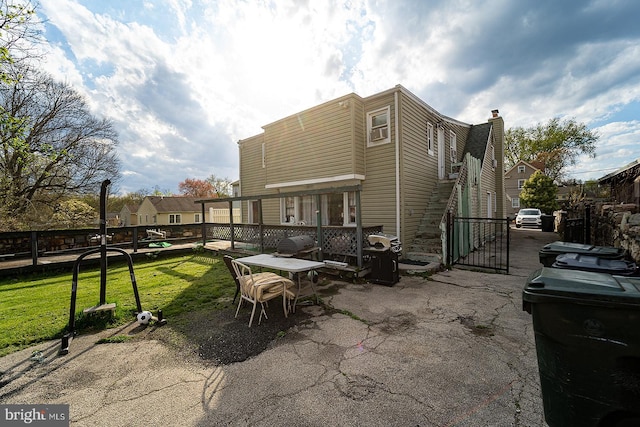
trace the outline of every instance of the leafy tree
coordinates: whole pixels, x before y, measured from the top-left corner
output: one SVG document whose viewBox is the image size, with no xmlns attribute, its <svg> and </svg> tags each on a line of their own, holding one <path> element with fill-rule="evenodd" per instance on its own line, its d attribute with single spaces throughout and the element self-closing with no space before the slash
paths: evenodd
<svg viewBox="0 0 640 427">
<path fill-rule="evenodd" d="M 231 182 L 229 178 L 219 178 L 214 174 L 213 174 L 207 178 L 207 181 L 211 183 L 215 191 L 216 197 L 224 197 L 232 195 L 232 189 Z"/>
<path fill-rule="evenodd" d="M 83 228 L 93 225 L 98 217 L 96 210 L 88 204 L 80 200 L 74 199 L 62 201 L 58 204 L 53 215 L 52 214 L 53 227 L 58 228 Z"/>
<path fill-rule="evenodd" d="M 554 181 L 563 177 L 566 172 L 567 167 L 575 165 L 579 156 L 585 153 L 595 159 L 596 143 L 600 137 L 597 133 L 588 129 L 585 125 L 572 119 L 562 121 L 558 118 L 553 118 L 547 123 L 528 128 L 517 127 L 507 130 L 505 137 L 506 144 L 505 149 L 505 159 L 508 167 L 515 165 L 519 160 L 532 161 L 539 161 L 545 164 L 545 173 Z"/>
<path fill-rule="evenodd" d="M 544 213 L 550 214 L 554 211 L 558 209 L 557 198 L 557 187 L 552 179 L 538 170 L 527 180 L 523 183 L 523 187 L 519 196 L 520 200 L 524 207 L 538 208 Z"/>
<path fill-rule="evenodd" d="M 25 60 L 33 56 L 33 51 L 29 49 L 30 44 L 23 41 L 32 41 L 38 36 L 32 20 L 36 12 L 30 3 L 22 3 L 5 0 L 0 0 L 0 83 L 7 84 L 15 83 L 17 77 L 9 74 L 7 70 L 11 65 Z M 9 133 L 13 135 L 15 145 L 20 145 L 25 123 L 25 118 L 14 117 L 11 113 L 0 106 L 0 133 Z M 25 228 L 26 224 L 23 217 L 14 213 L 10 207 L 4 204 L 0 193 L 0 231 L 11 231 Z M 0 175 L 0 188 L 7 185 Z"/>
<path fill-rule="evenodd" d="M 205 197 L 217 197 L 217 193 L 213 185 L 210 181 L 190 178 L 186 178 L 183 182 L 178 183 L 178 188 L 181 194 L 186 196 L 207 198 Z"/>
<path fill-rule="evenodd" d="M 117 180 L 119 176 L 119 163 L 116 152 L 117 136 L 111 121 L 93 117 L 83 97 L 67 84 L 54 81 L 48 74 L 19 67 L 11 70 L 14 76 L 23 75 L 20 80 L 14 79 L 0 84 L 0 108 L 19 122 L 0 127 L 0 204 L 15 215 L 31 215 L 47 208 L 54 208 L 65 195 L 72 194 L 95 193 L 104 179 Z"/>
<path fill-rule="evenodd" d="M 7 83 L 15 77 L 6 73 L 5 68 L 10 65 L 38 57 L 34 48 L 39 37 L 38 30 L 35 23 L 36 12 L 34 6 L 29 2 L 20 2 L 8 0 L 0 0 L 0 81 Z"/>
</svg>

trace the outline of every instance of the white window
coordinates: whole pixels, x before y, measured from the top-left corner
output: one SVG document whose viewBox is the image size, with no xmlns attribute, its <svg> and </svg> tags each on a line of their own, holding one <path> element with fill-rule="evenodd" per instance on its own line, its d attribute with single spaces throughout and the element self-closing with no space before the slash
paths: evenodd
<svg viewBox="0 0 640 427">
<path fill-rule="evenodd" d="M 367 132 L 368 136 L 367 141 L 367 146 L 373 146 L 388 143 L 390 142 L 390 106 L 367 113 Z"/>
<path fill-rule="evenodd" d="M 346 205 L 345 221 L 345 225 L 356 225 L 356 192 L 349 192 L 345 193 Z"/>
<path fill-rule="evenodd" d="M 512 208 L 519 208 L 520 206 L 520 202 L 518 197 L 514 197 L 513 199 L 512 197 Z"/>
<path fill-rule="evenodd" d="M 518 168 L 518 173 L 520 174 L 525 173 L 525 166 L 523 165 L 519 165 Z"/>
<path fill-rule="evenodd" d="M 456 134 L 452 131 L 450 131 L 450 159 L 451 163 L 457 163 L 457 139 Z"/>
<path fill-rule="evenodd" d="M 181 222 L 181 214 L 169 214 L 169 224 L 180 224 Z"/>
<path fill-rule="evenodd" d="M 341 226 L 356 225 L 356 192 L 345 192 L 343 193 L 335 193 L 322 195 L 320 199 L 322 219 L 322 225 Z M 317 196 L 311 196 L 289 197 L 281 198 L 281 211 L 282 223 L 301 225 L 317 225 L 317 215 L 318 211 L 317 202 Z"/>
<path fill-rule="evenodd" d="M 522 189 L 523 187 L 523 185 L 526 180 L 524 179 L 518 179 L 518 189 Z"/>
<path fill-rule="evenodd" d="M 200 217 L 200 213 L 195 213 L 194 216 L 194 223 L 199 223 L 201 222 Z"/>
<path fill-rule="evenodd" d="M 265 143 L 262 143 L 261 146 L 261 156 L 262 168 L 266 168 L 266 154 Z"/>
<path fill-rule="evenodd" d="M 299 224 L 304 225 L 317 225 L 316 216 L 317 207 L 315 195 L 310 195 L 308 196 L 303 196 L 299 197 L 298 216 L 297 220 Z"/>
<path fill-rule="evenodd" d="M 494 212 L 497 212 L 497 194 L 494 190 L 493 195 L 493 208 Z"/>
<path fill-rule="evenodd" d="M 281 200 L 281 223 L 287 223 L 291 224 L 296 222 L 295 201 L 295 197 L 286 197 Z"/>
<path fill-rule="evenodd" d="M 434 131 L 433 124 L 429 123 L 427 123 L 427 128 L 426 132 L 427 142 L 428 154 L 433 156 L 434 154 Z"/>
</svg>

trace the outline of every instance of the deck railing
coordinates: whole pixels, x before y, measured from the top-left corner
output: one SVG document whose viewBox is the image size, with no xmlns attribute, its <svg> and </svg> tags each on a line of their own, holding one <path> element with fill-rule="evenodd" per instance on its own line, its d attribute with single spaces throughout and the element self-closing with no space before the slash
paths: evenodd
<svg viewBox="0 0 640 427">
<path fill-rule="evenodd" d="M 323 256 L 329 259 L 351 261 L 353 257 L 357 257 L 357 248 L 356 227 L 323 226 L 320 241 L 318 238 L 317 227 L 312 226 L 240 224 L 218 223 L 117 227 L 107 228 L 107 246 L 136 250 L 141 247 L 146 247 L 149 243 L 161 241 L 176 244 L 214 240 L 223 240 L 255 244 L 257 249 L 265 251 L 275 250 L 279 242 L 284 238 L 300 235 L 308 235 L 321 244 Z M 33 266 L 37 266 L 40 259 L 66 254 L 81 253 L 89 249 L 100 245 L 99 228 L 14 232 L 0 233 L 0 261 L 31 258 Z M 363 227 L 363 246 L 370 234 L 382 232 L 382 226 Z M 146 233 L 152 229 L 155 233 Z M 230 233 L 233 228 L 233 239 Z"/>
</svg>

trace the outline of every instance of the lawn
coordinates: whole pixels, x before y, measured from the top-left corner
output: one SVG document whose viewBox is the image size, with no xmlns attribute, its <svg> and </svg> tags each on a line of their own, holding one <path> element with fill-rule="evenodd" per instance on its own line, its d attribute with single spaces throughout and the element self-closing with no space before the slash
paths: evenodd
<svg viewBox="0 0 640 427">
<path fill-rule="evenodd" d="M 156 316 L 158 309 L 162 309 L 164 317 L 171 319 L 173 324 L 182 313 L 221 309 L 230 306 L 236 287 L 221 257 L 201 252 L 180 256 L 162 255 L 155 259 L 134 261 L 134 271 L 143 310 L 149 310 Z M 0 279 L 0 357 L 45 340 L 61 338 L 68 324 L 69 318 L 72 272 L 55 274 L 51 273 Z M 127 323 L 135 319 L 136 305 L 127 263 L 123 261 L 116 262 L 110 259 L 106 285 L 106 303 L 117 303 L 115 314 L 102 324 L 97 319 L 105 316 L 83 316 L 83 309 L 98 305 L 100 294 L 100 266 L 81 268 L 78 280 L 76 308 L 76 331 L 93 327 L 111 327 Z"/>
</svg>

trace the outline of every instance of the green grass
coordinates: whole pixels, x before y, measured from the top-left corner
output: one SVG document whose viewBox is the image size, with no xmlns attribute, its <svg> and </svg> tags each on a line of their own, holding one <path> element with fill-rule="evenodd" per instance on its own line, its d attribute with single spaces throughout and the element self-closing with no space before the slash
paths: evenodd
<svg viewBox="0 0 640 427">
<path fill-rule="evenodd" d="M 171 321 L 186 312 L 221 309 L 229 306 L 235 292 L 235 285 L 221 257 L 202 253 L 187 255 L 134 261 L 134 271 L 142 308 L 157 314 L 158 309 L 162 309 L 164 317 Z M 0 357 L 42 341 L 59 338 L 65 333 L 69 320 L 72 272 L 56 274 L 52 273 L 25 276 L 17 278 L 4 278 L 0 280 Z M 76 312 L 76 332 L 91 328 L 111 327 L 128 323 L 135 319 L 136 304 L 128 266 L 125 262 L 114 262 L 110 260 L 106 284 L 106 303 L 117 303 L 114 316 L 84 316 L 82 309 L 98 305 L 100 294 L 100 266 L 80 268 L 77 287 Z"/>
</svg>

